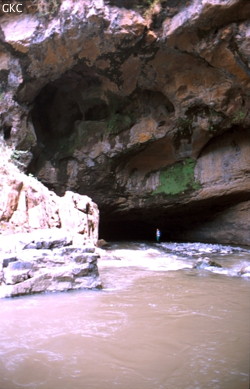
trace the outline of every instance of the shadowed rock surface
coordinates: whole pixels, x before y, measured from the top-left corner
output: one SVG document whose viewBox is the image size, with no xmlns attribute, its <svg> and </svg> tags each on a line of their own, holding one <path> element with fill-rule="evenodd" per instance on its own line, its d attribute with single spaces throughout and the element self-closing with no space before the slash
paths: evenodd
<svg viewBox="0 0 250 389">
<path fill-rule="evenodd" d="M 6 142 L 16 148 L 15 158 L 22 168 L 38 177 L 48 188 L 62 195 L 68 190 L 90 196 L 98 205 L 101 217 L 100 234 L 102 238 L 153 238 L 156 226 L 162 229 L 164 239 L 183 239 L 248 244 L 250 185 L 250 117 L 249 113 L 250 3 L 244 0 L 192 0 L 188 2 L 174 0 L 154 1 L 149 7 L 148 2 L 120 1 L 65 1 L 56 2 L 56 9 L 38 10 L 27 3 L 25 13 L 17 16 L 5 15 L 1 17 L 1 37 L 0 72 L 2 104 L 0 110 L 3 136 Z"/>
</svg>

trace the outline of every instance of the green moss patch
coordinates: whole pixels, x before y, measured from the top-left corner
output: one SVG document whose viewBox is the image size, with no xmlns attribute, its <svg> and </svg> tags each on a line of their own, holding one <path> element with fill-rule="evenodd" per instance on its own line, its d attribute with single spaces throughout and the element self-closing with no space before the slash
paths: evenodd
<svg viewBox="0 0 250 389">
<path fill-rule="evenodd" d="M 133 117 L 125 114 L 116 114 L 118 113 L 111 115 L 108 121 L 107 125 L 108 133 L 114 135 L 118 134 L 123 131 L 129 128 L 133 123 Z"/>
<path fill-rule="evenodd" d="M 163 193 L 169 195 L 176 195 L 191 190 L 196 190 L 202 187 L 199 182 L 195 180 L 194 172 L 196 161 L 190 158 L 188 158 L 183 161 L 178 162 L 171 166 L 165 169 L 160 172 L 160 183 L 156 190 L 152 194 L 156 194 Z"/>
</svg>

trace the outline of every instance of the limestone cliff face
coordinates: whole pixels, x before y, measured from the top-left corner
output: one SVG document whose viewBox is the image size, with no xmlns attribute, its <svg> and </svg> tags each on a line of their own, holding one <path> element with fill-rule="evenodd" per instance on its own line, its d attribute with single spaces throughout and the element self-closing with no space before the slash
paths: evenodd
<svg viewBox="0 0 250 389">
<path fill-rule="evenodd" d="M 42 183 L 37 181 L 34 177 L 27 176 L 19 171 L 9 163 L 0 169 L 0 230 L 2 235 L 7 235 L 19 232 L 32 232 L 36 230 L 55 229 L 66 231 L 72 238 L 75 244 L 83 245 L 89 243 L 96 244 L 98 238 L 99 212 L 97 206 L 89 197 L 68 191 L 61 197 L 57 196 L 54 192 L 48 190 Z"/>
<path fill-rule="evenodd" d="M 199 230 L 199 239 L 216 240 L 217 233 L 201 227 L 215 222 L 222 232 L 227 223 L 229 210 L 235 209 L 230 231 L 238 230 L 237 239 L 231 234 L 231 243 L 250 244 L 240 233 L 249 223 L 240 210 L 250 197 L 250 99 L 249 95 L 250 79 L 250 2 L 243 0 L 193 0 L 185 2 L 179 0 L 149 1 L 58 0 L 54 9 L 38 9 L 27 2 L 25 12 L 19 16 L 3 15 L 0 20 L 1 28 L 0 79 L 1 83 L 1 119 L 3 135 L 6 142 L 16 147 L 16 158 L 23 168 L 33 173 L 51 189 L 62 195 L 68 190 L 89 195 L 101 209 L 101 233 L 107 238 L 112 228 L 123 235 L 133 231 L 134 236 L 141 231 L 144 238 L 156 226 L 160 226 L 169 238 L 183 237 L 188 235 L 188 239 L 196 239 Z M 225 233 L 220 234 L 220 241 L 227 241 L 228 231 L 225 227 Z"/>
</svg>

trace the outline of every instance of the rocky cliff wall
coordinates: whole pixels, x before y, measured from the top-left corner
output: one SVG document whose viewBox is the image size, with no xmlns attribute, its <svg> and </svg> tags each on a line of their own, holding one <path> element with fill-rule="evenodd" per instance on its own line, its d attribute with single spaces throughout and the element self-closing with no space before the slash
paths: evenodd
<svg viewBox="0 0 250 389">
<path fill-rule="evenodd" d="M 134 1 L 83 1 L 57 0 L 54 9 L 42 9 L 28 1 L 23 15 L 1 15 L 1 47 L 0 62 L 2 134 L 6 142 L 16 147 L 16 160 L 23 168 L 35 175 L 51 189 L 62 195 L 68 190 L 89 195 L 101 209 L 101 234 L 108 238 L 117 235 L 150 237 L 155 227 L 159 226 L 168 238 L 197 238 L 197 229 L 202 232 L 199 239 L 217 241 L 218 233 L 201 228 L 214 220 L 221 228 L 220 241 L 228 241 L 228 224 L 224 221 L 230 209 L 235 209 L 230 229 L 238 231 L 238 238 L 230 243 L 249 244 L 244 233 L 250 221 L 236 210 L 247 204 L 250 197 L 249 157 L 250 127 L 249 107 L 250 65 L 250 2 L 243 0 L 193 0 L 186 2 L 174 0 L 138 2 Z"/>
<path fill-rule="evenodd" d="M 61 197 L 57 196 L 54 192 L 50 191 L 40 182 L 33 177 L 27 176 L 19 171 L 10 163 L 6 164 L 0 168 L 0 226 L 1 234 L 6 235 L 19 232 L 31 232 L 35 230 L 46 229 L 62 229 L 69 232 L 70 235 L 74 236 L 74 241 L 83 245 L 87 243 L 96 244 L 98 239 L 99 211 L 96 204 L 87 196 L 81 195 L 68 191 Z"/>
<path fill-rule="evenodd" d="M 11 151 L 0 144 L 2 155 L 0 171 L 0 297 L 10 297 L 34 293 L 94 288 L 101 288 L 97 264 L 98 255 L 94 252 L 98 237 L 99 213 L 97 206 L 89 197 L 68 191 L 61 198 L 36 179 L 21 172 L 11 161 Z"/>
</svg>

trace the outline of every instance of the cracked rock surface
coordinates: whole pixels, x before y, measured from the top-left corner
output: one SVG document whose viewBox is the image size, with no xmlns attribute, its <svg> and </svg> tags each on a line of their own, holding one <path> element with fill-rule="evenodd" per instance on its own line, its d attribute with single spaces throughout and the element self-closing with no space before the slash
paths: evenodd
<svg viewBox="0 0 250 389">
<path fill-rule="evenodd" d="M 97 266 L 97 262 L 99 255 L 95 253 L 95 246 L 90 246 L 76 245 L 74 241 L 74 236 L 67 231 L 62 229 L 44 229 L 29 233 L 22 233 L 0 237 L 1 248 L 0 251 L 0 298 L 5 297 L 11 297 L 29 294 L 47 292 L 58 292 L 71 290 L 101 288 L 101 283 Z"/>
</svg>

